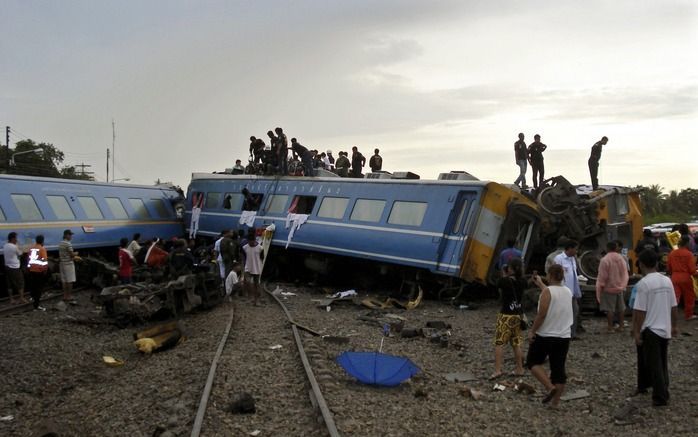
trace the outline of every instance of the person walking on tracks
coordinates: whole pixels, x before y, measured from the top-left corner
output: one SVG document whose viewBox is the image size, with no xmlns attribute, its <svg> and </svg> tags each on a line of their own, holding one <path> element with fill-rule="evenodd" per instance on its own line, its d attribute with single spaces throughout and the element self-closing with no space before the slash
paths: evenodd
<svg viewBox="0 0 698 437">
<path fill-rule="evenodd" d="M 258 301 L 261 294 L 260 278 L 262 269 L 262 262 L 264 258 L 264 252 L 262 246 L 257 242 L 254 230 L 250 230 L 247 243 L 243 247 L 243 251 L 245 255 L 245 278 L 253 294 L 253 304 L 256 306 L 260 305 Z"/>
<path fill-rule="evenodd" d="M 625 304 L 623 294 L 627 286 L 629 279 L 627 265 L 625 260 L 620 253 L 617 252 L 617 243 L 613 241 L 607 242 L 607 254 L 600 260 L 596 284 L 596 298 L 601 311 L 605 311 L 607 318 L 607 332 L 610 333 L 614 331 L 614 316 L 618 318 L 619 324 L 619 331 L 624 330 L 624 322 Z"/>
<path fill-rule="evenodd" d="M 536 134 L 534 137 L 534 142 L 528 146 L 528 159 L 532 169 L 533 186 L 536 188 L 542 187 L 544 179 L 544 160 L 543 153 L 548 147 L 540 141 L 540 135 Z"/>
<path fill-rule="evenodd" d="M 588 164 L 592 185 L 593 190 L 598 190 L 598 174 L 599 162 L 601 158 L 602 150 L 603 145 L 607 145 L 608 139 L 606 136 L 603 136 L 600 141 L 596 142 L 592 147 L 590 156 L 588 160 Z"/>
<path fill-rule="evenodd" d="M 666 406 L 669 400 L 668 349 L 669 340 L 678 334 L 677 325 L 678 314 L 676 297 L 673 289 L 671 280 L 656 271 L 658 256 L 654 251 L 646 250 L 639 254 L 640 269 L 645 276 L 637 283 L 637 292 L 633 307 L 633 337 L 637 346 L 638 366 L 638 382 L 637 393 L 646 393 L 648 388 L 652 387 L 652 402 L 654 406 Z"/>
<path fill-rule="evenodd" d="M 497 317 L 494 343 L 495 347 L 495 371 L 489 379 L 497 379 L 503 375 L 502 367 L 504 354 L 504 348 L 505 344 L 511 344 L 515 357 L 515 369 L 512 373 L 513 376 L 523 376 L 524 372 L 523 363 L 523 353 L 521 347 L 523 340 L 521 331 L 522 317 L 522 308 L 521 304 L 524 292 L 528 282 L 523 278 L 522 263 L 519 258 L 514 258 L 504 267 L 503 277 L 499 279 L 497 286 L 500 292 L 502 305 Z"/>
<path fill-rule="evenodd" d="M 12 291 L 19 297 L 19 303 L 27 303 L 24 294 L 24 278 L 20 266 L 20 259 L 22 252 L 17 245 L 17 232 L 10 232 L 8 235 L 8 240 L 3 249 L 4 261 L 6 278 L 8 294 L 10 298 L 10 304 L 16 304 L 17 302 L 13 296 Z"/>
<path fill-rule="evenodd" d="M 565 368 L 567 355 L 569 347 L 573 317 L 571 291 L 563 285 L 564 273 L 562 266 L 555 264 L 549 268 L 548 281 L 550 285 L 546 286 L 536 273 L 533 278 L 535 284 L 542 290 L 538 304 L 538 312 L 529 332 L 528 338 L 530 344 L 527 356 L 526 365 L 536 379 L 542 383 L 548 392 L 541 402 L 557 406 L 564 390 L 567 378 Z M 550 376 L 546 375 L 543 365 L 547 357 L 550 364 Z"/>
<path fill-rule="evenodd" d="M 73 233 L 70 229 L 66 229 L 63 234 L 63 239 L 59 244 L 58 248 L 59 256 L 59 267 L 63 291 L 63 301 L 73 302 L 72 291 L 73 285 L 76 281 L 75 263 L 74 262 L 78 257 L 78 253 L 74 251 L 71 241 L 72 239 Z"/>
<path fill-rule="evenodd" d="M 44 246 L 44 235 L 37 235 L 35 239 L 35 244 L 29 248 L 28 254 L 27 275 L 27 286 L 33 301 L 34 310 L 45 311 L 47 309 L 40 305 L 41 296 L 48 277 L 48 267 L 47 252 Z"/>
<path fill-rule="evenodd" d="M 519 176 L 514 182 L 515 185 L 519 185 L 523 189 L 527 189 L 526 179 L 528 151 L 526 143 L 524 141 L 524 134 L 519 132 L 518 136 L 519 140 L 515 142 L 514 146 L 515 156 L 515 163 L 519 166 L 520 172 Z"/>
<path fill-rule="evenodd" d="M 571 338 L 576 339 L 580 324 L 579 319 L 579 303 L 582 297 L 582 294 L 578 278 L 576 257 L 578 244 L 575 240 L 568 239 L 565 243 L 564 251 L 555 257 L 554 262 L 562 266 L 564 273 L 563 283 L 567 288 L 571 290 L 572 294 L 573 321 L 571 329 Z"/>
</svg>

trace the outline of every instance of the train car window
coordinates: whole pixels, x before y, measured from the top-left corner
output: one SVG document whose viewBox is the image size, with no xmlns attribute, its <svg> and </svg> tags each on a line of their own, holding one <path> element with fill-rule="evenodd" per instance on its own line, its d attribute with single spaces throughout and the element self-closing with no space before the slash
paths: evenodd
<svg viewBox="0 0 698 437">
<path fill-rule="evenodd" d="M 462 226 L 464 221 L 466 218 L 466 214 L 468 207 L 468 201 L 464 199 L 456 220 L 453 227 L 452 233 L 455 234 L 460 232 Z"/>
<path fill-rule="evenodd" d="M 219 208 L 220 201 L 221 199 L 221 193 L 217 192 L 208 192 L 206 195 L 205 208 L 208 209 L 212 209 Z"/>
<path fill-rule="evenodd" d="M 618 217 L 622 217 L 628 214 L 629 210 L 628 196 L 619 194 L 615 196 L 615 201 L 616 213 Z"/>
<path fill-rule="evenodd" d="M 104 218 L 102 213 L 93 197 L 78 197 L 78 201 L 85 212 L 88 219 L 95 220 L 103 219 Z"/>
<path fill-rule="evenodd" d="M 137 218 L 152 218 L 146 207 L 142 199 L 136 198 L 129 198 L 129 202 L 134 210 Z"/>
<path fill-rule="evenodd" d="M 21 219 L 27 221 L 38 220 L 42 220 L 43 217 L 32 195 L 26 194 L 11 194 L 11 198 L 15 206 L 20 214 Z"/>
<path fill-rule="evenodd" d="M 427 202 L 416 202 L 396 201 L 394 203 L 388 219 L 388 223 L 392 224 L 410 226 L 421 226 L 427 207 Z"/>
<path fill-rule="evenodd" d="M 258 211 L 262 202 L 264 196 L 262 194 L 248 193 L 247 196 L 243 195 L 244 198 L 242 210 L 246 211 Z"/>
<path fill-rule="evenodd" d="M 118 198 L 106 197 L 105 200 L 111 212 L 115 219 L 128 219 L 129 217 L 120 199 Z"/>
<path fill-rule="evenodd" d="M 351 220 L 371 222 L 376 222 L 380 221 L 386 202 L 383 200 L 358 199 L 355 204 L 351 216 Z"/>
<path fill-rule="evenodd" d="M 272 195 L 270 198 L 269 205 L 267 209 L 267 213 L 272 214 L 279 214 L 285 211 L 286 204 L 288 200 L 288 195 Z"/>
<path fill-rule="evenodd" d="M 311 214 L 313 210 L 317 197 L 315 196 L 294 196 L 294 197 L 288 210 L 289 213 L 302 214 Z"/>
<path fill-rule="evenodd" d="M 322 201 L 317 215 L 320 217 L 327 218 L 340 219 L 344 217 L 345 212 L 348 205 L 349 199 L 347 198 L 329 197 L 325 197 Z"/>
<path fill-rule="evenodd" d="M 5 222 L 6 220 L 6 218 L 2 209 L 1 207 L 0 209 L 0 220 L 1 222 Z"/>
<path fill-rule="evenodd" d="M 75 216 L 66 199 L 64 196 L 52 195 L 46 195 L 47 199 L 54 213 L 59 220 L 74 220 Z"/>
<path fill-rule="evenodd" d="M 241 209 L 243 202 L 243 195 L 239 193 L 226 193 L 224 197 L 223 208 L 229 210 L 235 210 L 237 211 Z"/>
<path fill-rule="evenodd" d="M 155 210 L 159 218 L 169 218 L 171 215 L 167 209 L 162 199 L 150 199 L 150 202 L 152 206 Z"/>
</svg>

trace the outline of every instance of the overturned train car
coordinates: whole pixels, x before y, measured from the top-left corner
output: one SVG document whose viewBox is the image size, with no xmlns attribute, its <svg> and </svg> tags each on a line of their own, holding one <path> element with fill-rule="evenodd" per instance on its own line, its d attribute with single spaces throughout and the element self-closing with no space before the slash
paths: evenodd
<svg viewBox="0 0 698 437">
<path fill-rule="evenodd" d="M 216 237 L 222 229 L 242 229 L 241 218 L 250 226 L 260 228 L 274 224 L 276 229 L 272 243 L 272 255 L 276 264 L 301 259 L 309 269 L 324 273 L 330 270 L 329 260 L 339 261 L 338 265 L 356 281 L 361 281 L 361 276 L 399 274 L 404 279 L 440 284 L 437 290 L 458 289 L 464 284 L 489 284 L 496 273 L 496 258 L 508 239 L 514 239 L 523 253 L 524 261 L 529 258 L 539 220 L 536 203 L 525 196 L 497 183 L 473 180 L 433 180 L 355 179 L 331 177 L 269 177 L 246 175 L 194 174 L 188 190 L 185 223 L 191 226 L 192 199 L 201 199 L 198 215 L 198 235 Z M 364 261 L 361 271 L 351 269 L 348 264 L 357 260 Z M 247 201 L 241 193 L 244 188 L 250 192 Z M 305 252 L 303 257 L 294 256 L 300 251 Z"/>
</svg>

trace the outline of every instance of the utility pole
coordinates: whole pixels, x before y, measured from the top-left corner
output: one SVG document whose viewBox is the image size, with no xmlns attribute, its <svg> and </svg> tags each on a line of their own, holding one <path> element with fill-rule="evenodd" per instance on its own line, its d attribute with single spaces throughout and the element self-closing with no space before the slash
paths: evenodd
<svg viewBox="0 0 698 437">
<path fill-rule="evenodd" d="M 9 135 L 10 137 L 10 126 L 6 126 L 6 154 L 4 162 L 5 166 L 6 173 L 9 173 L 10 150 Z"/>
<path fill-rule="evenodd" d="M 110 150 L 108 147 L 106 150 L 106 181 L 108 184 L 109 180 L 109 164 L 110 154 Z"/>
<path fill-rule="evenodd" d="M 92 165 L 87 165 L 82 162 L 81 164 L 77 165 L 74 166 L 76 167 L 80 167 L 81 171 L 81 176 L 86 176 L 91 177 L 90 175 L 94 174 L 94 172 L 88 171 L 86 173 L 85 168 L 90 168 L 91 166 Z"/>
<path fill-rule="evenodd" d="M 112 182 L 115 178 L 115 140 L 116 136 L 115 131 L 115 122 L 113 118 L 112 121 L 112 129 L 113 133 L 112 144 Z"/>
</svg>

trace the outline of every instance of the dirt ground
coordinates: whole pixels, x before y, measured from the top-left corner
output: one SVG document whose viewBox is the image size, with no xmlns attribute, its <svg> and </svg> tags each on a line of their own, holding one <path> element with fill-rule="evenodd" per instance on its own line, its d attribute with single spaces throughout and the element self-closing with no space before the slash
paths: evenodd
<svg viewBox="0 0 698 437">
<path fill-rule="evenodd" d="M 274 302 L 255 308 L 245 299 L 183 318 L 188 334 L 187 340 L 173 349 L 150 356 L 140 355 L 132 345 L 132 335 L 138 328 L 120 329 L 100 322 L 99 309 L 83 294 L 77 306 L 69 306 L 66 311 L 30 312 L 0 318 L 0 419 L 0 435 L 32 436 L 41 431 L 55 431 L 59 436 L 189 435 L 211 362 L 232 307 L 237 318 L 220 364 L 202 434 L 242 436 L 258 431 L 261 436 L 287 436 L 324 435 L 308 400 L 308 389 L 288 325 L 281 320 L 282 314 Z M 669 344 L 671 406 L 653 409 L 649 396 L 628 398 L 635 386 L 635 347 L 628 334 L 605 334 L 605 319 L 588 317 L 584 324 L 587 330 L 580 341 L 572 342 L 568 359 L 568 393 L 586 390 L 590 396 L 563 402 L 556 410 L 541 404 L 542 389 L 529 374 L 521 379 L 536 389 L 534 394 L 519 393 L 512 388 L 519 378 L 508 376 L 496 381 L 506 389 L 496 392 L 487 377 L 493 372 L 493 337 L 497 306 L 495 302 L 480 302 L 475 310 L 463 310 L 428 300 L 412 311 L 394 309 L 388 312 L 404 318 L 405 327 L 421 328 L 429 321 L 442 321 L 451 325 L 448 345 L 434 343 L 423 337 L 406 338 L 396 335 L 385 338 L 382 352 L 409 357 L 423 372 L 396 388 L 378 388 L 357 383 L 333 361 L 344 350 L 377 350 L 384 332 L 379 323 L 356 319 L 367 315 L 386 316 L 349 303 L 335 304 L 330 311 L 316 305 L 323 292 L 311 288 L 280 284 L 283 291 L 297 293 L 284 298 L 297 321 L 326 334 L 348 337 L 348 344 L 336 344 L 305 334 L 304 343 L 314 351 L 311 360 L 342 435 L 383 436 L 546 435 L 661 435 L 696 434 L 698 403 L 695 381 L 698 374 L 698 322 L 680 322 L 680 335 Z M 230 402 L 243 391 L 255 397 L 257 412 L 244 415 L 230 413 Z M 101 363 L 103 354 L 125 360 L 123 367 L 110 368 Z M 444 375 L 458 371 L 475 379 L 468 382 L 450 382 Z M 505 371 L 513 370 L 512 353 L 507 350 Z M 75 323 L 88 317 L 94 324 Z M 475 391 L 477 399 L 463 395 Z"/>
</svg>

